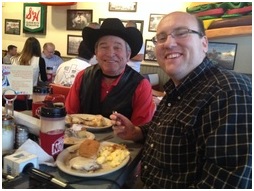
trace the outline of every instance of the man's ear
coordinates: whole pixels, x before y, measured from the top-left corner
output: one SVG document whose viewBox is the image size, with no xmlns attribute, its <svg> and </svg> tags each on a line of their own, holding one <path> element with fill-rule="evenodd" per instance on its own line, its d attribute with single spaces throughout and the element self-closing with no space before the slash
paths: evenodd
<svg viewBox="0 0 254 191">
<path fill-rule="evenodd" d="M 132 52 L 127 50 L 127 62 L 131 60 L 130 58 L 131 54 L 131 53 Z"/>
<path fill-rule="evenodd" d="M 203 36 L 202 45 L 203 45 L 203 49 L 204 53 L 207 53 L 208 51 L 208 40 L 207 36 Z"/>
</svg>

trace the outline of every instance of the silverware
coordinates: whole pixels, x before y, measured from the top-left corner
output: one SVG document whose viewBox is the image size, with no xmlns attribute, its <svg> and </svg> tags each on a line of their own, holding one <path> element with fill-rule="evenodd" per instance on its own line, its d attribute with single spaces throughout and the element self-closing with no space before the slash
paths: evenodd
<svg viewBox="0 0 254 191">
<path fill-rule="evenodd" d="M 113 110 L 112 113 L 114 114 L 118 112 Z M 112 125 L 113 130 L 115 127 L 115 125 Z"/>
<path fill-rule="evenodd" d="M 108 140 L 114 138 L 114 135 L 109 135 L 105 137 L 98 140 L 100 142 Z"/>
</svg>

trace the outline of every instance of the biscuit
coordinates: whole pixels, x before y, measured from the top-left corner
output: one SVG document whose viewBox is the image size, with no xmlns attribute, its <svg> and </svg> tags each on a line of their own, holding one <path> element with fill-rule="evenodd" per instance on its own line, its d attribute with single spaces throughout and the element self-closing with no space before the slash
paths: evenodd
<svg viewBox="0 0 254 191">
<path fill-rule="evenodd" d="M 85 140 L 80 144 L 79 149 L 79 155 L 83 157 L 90 158 L 95 158 L 97 157 L 97 153 L 100 146 L 100 143 L 98 141 L 94 140 L 87 139 Z"/>
</svg>

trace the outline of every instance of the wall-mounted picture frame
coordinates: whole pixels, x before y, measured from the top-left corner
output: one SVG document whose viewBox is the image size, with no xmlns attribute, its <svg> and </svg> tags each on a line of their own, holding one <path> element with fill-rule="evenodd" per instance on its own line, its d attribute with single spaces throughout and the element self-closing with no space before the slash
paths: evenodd
<svg viewBox="0 0 254 191">
<path fill-rule="evenodd" d="M 67 54 L 70 55 L 78 55 L 78 49 L 80 44 L 83 39 L 82 36 L 76 35 L 67 35 Z"/>
<path fill-rule="evenodd" d="M 20 35 L 21 21 L 22 20 L 12 19 L 5 19 L 5 34 Z"/>
<path fill-rule="evenodd" d="M 235 43 L 214 42 L 213 42 L 209 42 L 207 55 L 214 63 L 219 65 L 220 66 L 229 70 L 233 70 L 234 68 L 235 61 L 237 48 L 237 44 Z"/>
<path fill-rule="evenodd" d="M 120 12 L 136 12 L 137 10 L 137 2 L 132 2 L 125 1 L 121 2 L 109 2 L 109 9 L 108 9 L 109 11 Z"/>
<path fill-rule="evenodd" d="M 41 34 L 46 35 L 47 17 L 47 6 L 39 4 L 40 3 L 24 3 L 23 10 L 23 33 Z"/>
<path fill-rule="evenodd" d="M 145 41 L 145 45 L 144 60 L 147 61 L 157 61 L 155 54 L 155 46 L 152 41 L 153 40 L 148 39 L 150 40 L 146 39 Z"/>
<path fill-rule="evenodd" d="M 81 30 L 85 27 L 90 23 L 92 22 L 93 16 L 93 10 L 77 9 L 73 10 L 69 9 L 67 11 L 67 30 Z"/>
<path fill-rule="evenodd" d="M 148 31 L 152 32 L 156 32 L 157 28 L 157 26 L 162 18 L 165 14 L 150 14 L 149 20 L 149 24 Z"/>
<path fill-rule="evenodd" d="M 142 20 L 131 20 L 133 21 L 137 24 L 137 28 L 143 35 L 143 29 L 144 21 Z M 101 25 L 105 19 L 106 18 L 99 18 L 99 24 Z M 124 26 L 126 26 L 126 25 L 128 21 L 129 20 L 121 20 Z"/>
</svg>

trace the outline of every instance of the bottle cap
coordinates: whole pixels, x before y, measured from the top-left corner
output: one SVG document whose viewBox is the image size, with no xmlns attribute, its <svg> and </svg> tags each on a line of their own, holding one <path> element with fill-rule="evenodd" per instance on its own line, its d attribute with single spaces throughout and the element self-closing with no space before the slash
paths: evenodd
<svg viewBox="0 0 254 191">
<path fill-rule="evenodd" d="M 43 106 L 41 107 L 41 111 L 40 115 L 41 117 L 56 118 L 65 117 L 66 115 L 66 111 L 64 106 L 55 104 L 51 104 L 53 105 L 49 107 L 45 106 Z"/>
<path fill-rule="evenodd" d="M 27 132 L 28 130 L 28 129 L 25 125 L 19 124 L 17 124 L 16 127 L 16 129 L 18 133 L 21 132 Z"/>
<path fill-rule="evenodd" d="M 34 86 L 33 89 L 33 93 L 47 94 L 52 93 L 52 91 L 51 87 L 45 86 Z"/>
</svg>

